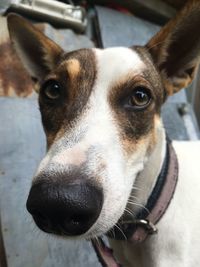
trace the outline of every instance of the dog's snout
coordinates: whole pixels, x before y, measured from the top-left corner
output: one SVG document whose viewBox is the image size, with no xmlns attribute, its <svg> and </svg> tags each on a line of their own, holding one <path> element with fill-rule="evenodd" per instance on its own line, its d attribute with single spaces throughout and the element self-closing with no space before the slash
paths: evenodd
<svg viewBox="0 0 200 267">
<path fill-rule="evenodd" d="M 87 183 L 71 184 L 70 185 L 59 183 L 53 183 L 41 182 L 32 186 L 29 195 L 27 202 L 27 209 L 32 215 L 35 221 L 39 228 L 46 232 L 61 235 L 67 235 L 69 236 L 80 235 L 86 232 L 94 224 L 98 217 L 100 213 L 102 207 L 103 199 L 103 195 L 101 190 L 93 185 Z"/>
</svg>

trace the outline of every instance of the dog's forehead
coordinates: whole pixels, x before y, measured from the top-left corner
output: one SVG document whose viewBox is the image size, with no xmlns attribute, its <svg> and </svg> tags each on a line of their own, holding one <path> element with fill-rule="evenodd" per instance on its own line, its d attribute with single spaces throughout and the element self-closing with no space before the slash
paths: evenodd
<svg viewBox="0 0 200 267">
<path fill-rule="evenodd" d="M 85 88 L 89 96 L 94 88 L 100 87 L 94 85 L 101 85 L 101 90 L 104 88 L 107 92 L 111 89 L 117 84 L 121 83 L 122 84 L 129 79 L 134 79 L 137 75 L 138 77 L 148 81 L 155 86 L 156 91 L 160 91 L 161 87 L 160 77 L 156 68 L 148 52 L 145 47 L 136 46 L 138 47 L 127 48 L 125 47 L 114 47 L 103 49 L 96 48 L 90 49 L 83 49 L 71 52 L 65 54 L 63 60 L 61 61 L 60 68 L 58 68 L 58 72 L 64 72 L 65 76 L 66 70 L 70 79 L 74 85 L 77 85 L 73 88 L 77 88 L 78 92 L 84 88 Z M 83 82 L 85 86 L 78 88 Z"/>
<path fill-rule="evenodd" d="M 113 82 L 120 80 L 118 79 L 126 78 L 127 75 L 135 75 L 142 74 L 145 69 L 147 69 L 147 65 L 145 61 L 140 55 L 137 50 L 133 48 L 119 47 L 110 47 L 112 48 L 100 49 L 96 48 L 90 49 L 83 49 L 75 51 L 65 54 L 65 55 L 59 67 L 58 72 L 61 70 L 67 71 L 70 78 L 76 83 L 76 78 L 82 77 L 85 80 L 91 79 L 91 73 L 94 73 L 93 78 L 97 78 L 99 82 L 103 83 L 108 81 Z"/>
<path fill-rule="evenodd" d="M 131 73 L 135 75 L 140 74 L 141 74 L 146 67 L 144 62 L 136 51 L 136 50 L 128 48 L 122 47 L 112 47 L 114 48 L 100 49 L 93 49 L 95 56 L 97 64 L 97 70 L 98 76 L 101 76 L 105 81 L 110 79 L 114 81 L 115 80 L 124 76 Z"/>
</svg>

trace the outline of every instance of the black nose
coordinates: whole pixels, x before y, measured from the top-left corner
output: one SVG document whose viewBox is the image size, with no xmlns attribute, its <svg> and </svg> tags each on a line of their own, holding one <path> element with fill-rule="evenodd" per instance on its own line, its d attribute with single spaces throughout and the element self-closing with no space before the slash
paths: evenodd
<svg viewBox="0 0 200 267">
<path fill-rule="evenodd" d="M 59 183 L 53 183 L 41 182 L 32 186 L 29 195 L 27 202 L 27 208 L 33 217 L 38 227 L 44 231 L 50 233 L 61 235 L 67 235 L 69 236 L 80 235 L 86 232 L 94 223 L 97 219 L 100 213 L 102 207 L 103 197 L 102 191 L 96 187 L 90 184 L 83 183 L 77 184 L 70 184 L 70 185 Z"/>
</svg>

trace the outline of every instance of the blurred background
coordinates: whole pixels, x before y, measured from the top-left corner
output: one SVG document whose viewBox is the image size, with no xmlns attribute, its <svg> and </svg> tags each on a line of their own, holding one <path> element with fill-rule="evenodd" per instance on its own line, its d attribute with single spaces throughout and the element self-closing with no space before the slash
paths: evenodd
<svg viewBox="0 0 200 267">
<path fill-rule="evenodd" d="M 100 267 L 98 261 L 90 243 L 86 241 L 63 240 L 46 235 L 38 230 L 26 210 L 25 205 L 31 182 L 32 177 L 41 159 L 45 153 L 46 145 L 37 102 L 37 95 L 34 91 L 34 85 L 12 48 L 10 42 L 7 29 L 6 16 L 11 12 L 15 12 L 31 20 L 42 31 L 67 51 L 83 48 L 100 47 L 143 45 L 185 4 L 186 0 L 125 0 L 109 1 L 105 0 L 89 1 L 24 0 L 0 0 L 0 7 L 0 267 Z M 169 98 L 163 108 L 162 114 L 167 133 L 171 139 L 186 140 L 197 140 L 200 136 L 199 128 L 200 124 L 200 70 L 196 79 L 190 87 Z"/>
</svg>

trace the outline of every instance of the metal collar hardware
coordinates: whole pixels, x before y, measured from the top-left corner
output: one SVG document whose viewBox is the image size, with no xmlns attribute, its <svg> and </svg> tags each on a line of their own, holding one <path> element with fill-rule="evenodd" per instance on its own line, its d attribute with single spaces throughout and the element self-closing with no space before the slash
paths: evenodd
<svg viewBox="0 0 200 267">
<path fill-rule="evenodd" d="M 145 230 L 149 233 L 147 234 L 153 235 L 151 234 L 156 234 L 158 231 L 157 227 L 151 222 L 149 220 L 145 219 L 139 219 L 141 220 L 136 220 L 135 223 L 136 224 L 141 226 L 145 228 Z"/>
</svg>

